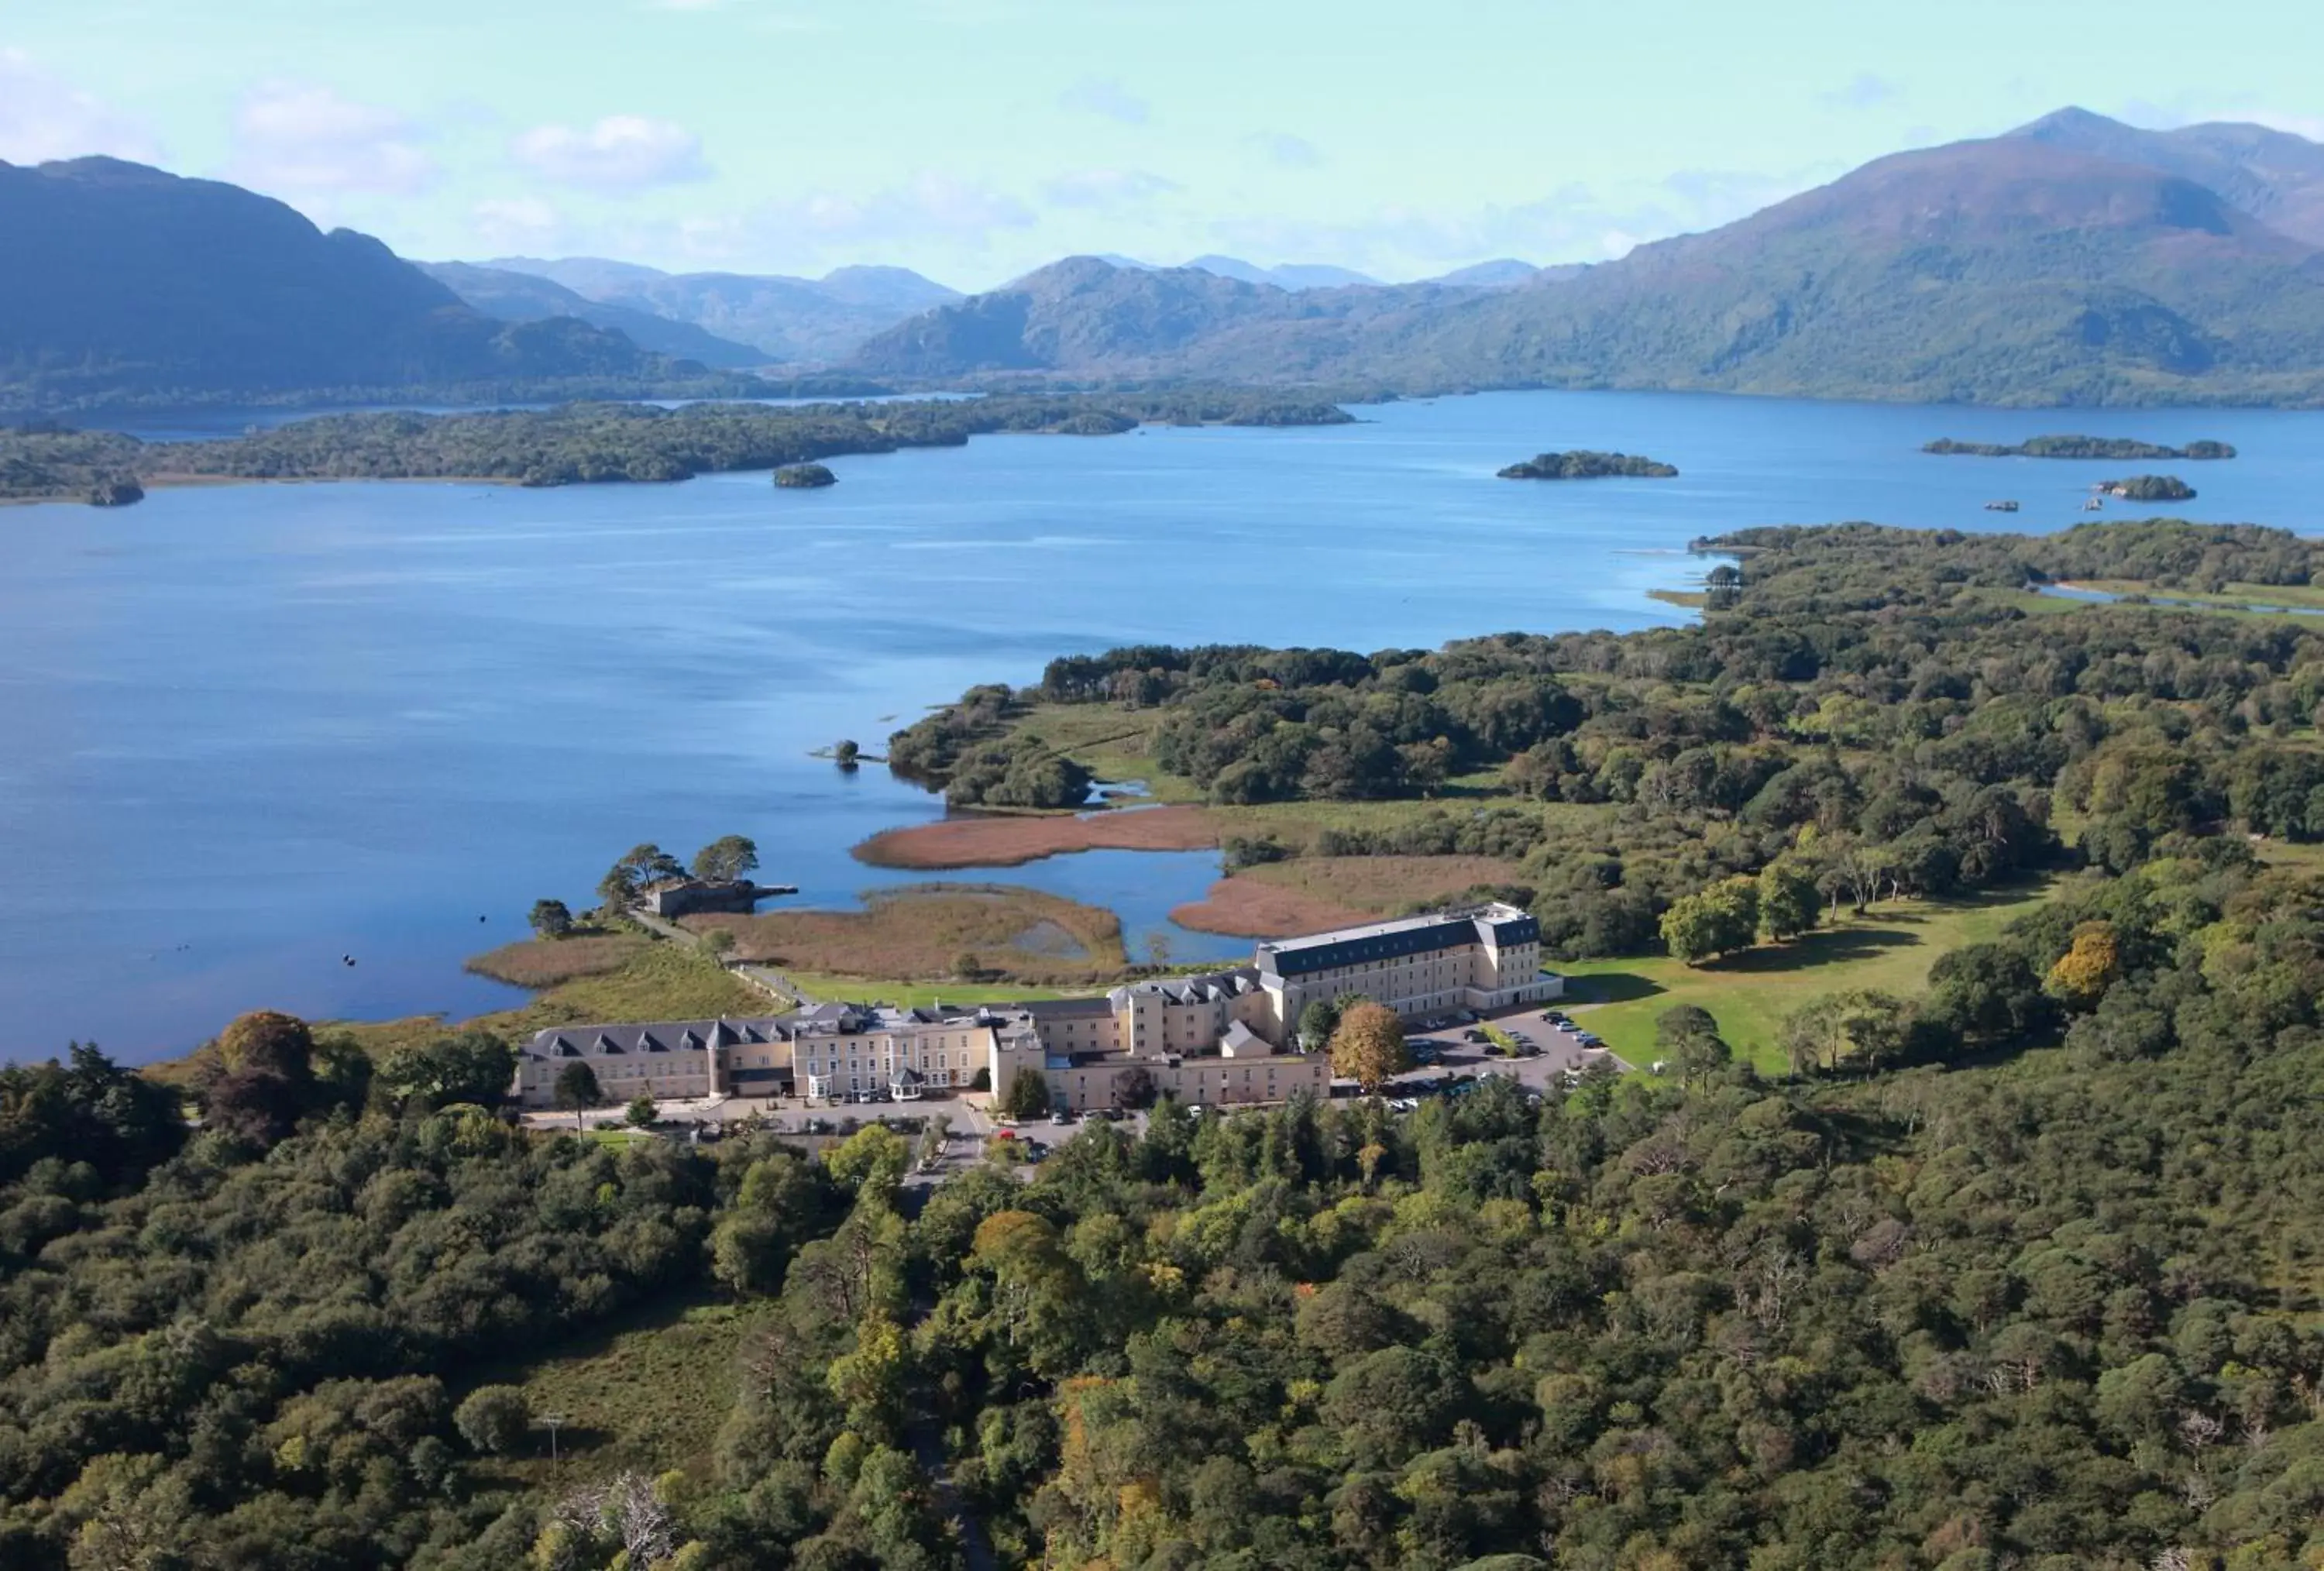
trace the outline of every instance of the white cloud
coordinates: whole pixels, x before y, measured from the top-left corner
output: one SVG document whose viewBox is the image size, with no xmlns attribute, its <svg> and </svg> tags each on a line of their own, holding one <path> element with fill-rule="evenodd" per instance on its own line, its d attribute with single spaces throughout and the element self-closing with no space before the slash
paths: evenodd
<svg viewBox="0 0 2324 1571">
<path fill-rule="evenodd" d="M 1304 169 L 1318 167 L 1324 162 L 1321 152 L 1314 144 L 1304 138 L 1285 133 L 1260 133 L 1245 138 L 1245 146 L 1255 155 L 1279 167 L 1289 169 Z"/>
<path fill-rule="evenodd" d="M 98 98 L 47 72 L 26 51 L 0 47 L 0 160 L 26 164 L 101 153 L 151 163 L 161 157 L 159 144 L 144 125 Z"/>
<path fill-rule="evenodd" d="M 516 160 L 543 177 L 567 184 L 607 189 L 632 189 L 702 179 L 709 173 L 697 136 L 677 123 L 634 115 L 614 115 L 583 128 L 548 125 L 522 132 L 511 148 Z"/>
<path fill-rule="evenodd" d="M 257 87 L 243 97 L 235 115 L 235 149 L 228 170 L 235 179 L 263 189 L 307 193 L 374 192 L 410 196 L 432 185 L 439 171 L 436 161 L 422 145 L 423 136 L 402 116 L 391 109 L 354 101 L 324 86 L 273 81 Z"/>
<path fill-rule="evenodd" d="M 557 250 L 567 229 L 563 216 L 553 205 L 538 198 L 491 199 L 475 203 L 470 213 L 473 232 L 484 245 L 484 248 L 495 254 L 533 254 Z"/>
<path fill-rule="evenodd" d="M 1150 102 L 1130 92 L 1118 78 L 1088 78 L 1077 82 L 1061 94 L 1058 102 L 1065 109 L 1098 116 L 1124 125 L 1143 125 L 1151 118 Z"/>
<path fill-rule="evenodd" d="M 903 185 L 874 192 L 816 192 L 765 205 L 743 214 L 701 217 L 678 223 L 677 263 L 756 270 L 792 271 L 895 256 L 903 253 L 982 255 L 1000 235 L 1030 229 L 1038 216 L 1025 201 L 987 186 L 925 172 Z M 667 250 L 669 234 L 665 226 L 636 237 L 646 247 Z"/>
<path fill-rule="evenodd" d="M 1054 206 L 1081 208 L 1106 208 L 1140 205 L 1184 189 L 1176 181 L 1146 171 L 1098 169 L 1067 172 L 1047 181 L 1042 195 Z"/>
</svg>

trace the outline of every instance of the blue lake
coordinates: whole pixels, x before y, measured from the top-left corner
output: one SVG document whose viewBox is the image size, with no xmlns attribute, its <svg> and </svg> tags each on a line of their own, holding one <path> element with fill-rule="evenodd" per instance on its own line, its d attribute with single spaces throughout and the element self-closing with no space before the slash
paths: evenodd
<svg viewBox="0 0 2324 1571">
<path fill-rule="evenodd" d="M 855 864 L 846 848 L 881 828 L 941 816 L 936 801 L 871 766 L 850 777 L 809 753 L 845 735 L 874 748 L 889 731 L 978 680 L 1031 681 L 1052 655 L 1146 641 L 1423 646 L 1501 629 L 1638 628 L 1685 615 L 1646 596 L 1696 577 L 1691 538 L 1747 524 L 1844 520 L 2034 531 L 2070 525 L 2090 481 L 2146 467 L 2182 473 L 2202 494 L 2174 513 L 2314 530 L 2324 485 L 2324 414 L 2246 411 L 2028 411 L 1831 404 L 1683 395 L 1532 393 L 1384 405 L 1351 427 L 1296 430 L 1159 430 L 1111 439 L 996 437 L 944 449 L 835 460 L 836 488 L 778 493 L 760 473 L 674 485 L 530 491 L 456 485 L 342 484 L 161 490 L 134 509 L 0 508 L 0 840 L 14 877 L 0 921 L 0 1056 L 55 1053 L 76 1036 L 136 1059 L 187 1048 L 251 1006 L 362 1019 L 501 1007 L 516 994 L 458 970 L 463 956 L 518 936 L 535 897 L 583 901 L 611 857 L 641 838 L 683 852 L 727 831 L 756 838 L 768 880 L 800 884 L 804 903 L 839 904 L 896 876 Z M 1211 855 L 1095 853 L 987 873 L 1113 907 L 1134 943 L 1216 876 Z M 2052 430 L 2236 442 L 2245 456 L 2225 464 L 2144 465 L 1924 457 L 1928 438 L 2010 440 Z M 1579 446 L 1646 453 L 1680 466 L 1677 480 L 1512 484 L 1492 471 L 1535 451 Z M 1173 930 L 1176 958 L 1240 954 L 1248 946 Z"/>
</svg>

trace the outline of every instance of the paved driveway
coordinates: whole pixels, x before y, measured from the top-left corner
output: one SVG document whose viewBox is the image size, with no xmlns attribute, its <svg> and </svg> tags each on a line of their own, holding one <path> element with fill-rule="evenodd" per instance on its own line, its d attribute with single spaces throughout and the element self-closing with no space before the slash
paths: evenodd
<svg viewBox="0 0 2324 1571">
<path fill-rule="evenodd" d="M 1538 1052 L 1510 1059 L 1489 1043 L 1466 1041 L 1462 1033 L 1478 1028 L 1458 1024 L 1432 1032 L 1416 1032 L 1408 1039 L 1416 1046 L 1433 1045 L 1438 1055 L 1435 1064 L 1425 1064 L 1390 1082 L 1389 1095 L 1396 1095 L 1395 1086 L 1438 1081 L 1449 1075 L 1458 1077 L 1501 1077 L 1539 1092 L 1568 1073 L 1605 1062 L 1618 1071 L 1632 1067 L 1606 1049 L 1588 1047 L 1580 1040 L 1577 1029 L 1551 1021 L 1542 1009 L 1516 1009 L 1492 1016 L 1489 1022 L 1525 1044 L 1530 1042 Z M 1344 1096 L 1356 1094 L 1352 1082 L 1334 1081 L 1333 1095 Z"/>
</svg>

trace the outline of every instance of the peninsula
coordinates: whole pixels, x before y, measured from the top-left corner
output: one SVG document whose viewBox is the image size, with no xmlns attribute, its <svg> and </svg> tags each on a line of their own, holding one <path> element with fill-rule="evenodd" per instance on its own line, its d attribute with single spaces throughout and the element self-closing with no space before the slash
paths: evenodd
<svg viewBox="0 0 2324 1571">
<path fill-rule="evenodd" d="M 156 485 L 244 481 L 369 479 L 484 481 L 539 486 L 628 481 L 675 482 L 709 472 L 769 470 L 812 465 L 829 457 L 965 444 L 973 436 L 1002 432 L 1081 435 L 1117 435 L 1150 421 L 1183 425 L 1316 426 L 1351 423 L 1353 418 L 1335 403 L 1309 394 L 1211 389 L 1177 389 L 1134 393 L 997 394 L 973 399 L 779 407 L 710 402 L 668 409 L 646 403 L 569 403 L 545 410 L 426 414 L 406 411 L 320 416 L 220 441 L 147 442 L 118 432 L 74 430 L 52 423 L 0 430 L 0 502 L 107 499 L 115 505 Z"/>
<path fill-rule="evenodd" d="M 2015 445 L 1965 442 L 1942 438 L 1923 445 L 1923 453 L 1949 456 L 2126 460 L 2166 459 L 2204 461 L 2231 459 L 2238 455 L 2232 444 L 2212 440 L 2198 440 L 2181 448 L 2134 439 L 2070 434 L 2035 437 Z"/>
<path fill-rule="evenodd" d="M 1508 466 L 1497 473 L 1499 478 L 1530 480 L 1563 480 L 1609 477 L 1674 477 L 1680 473 L 1676 467 L 1651 458 L 1616 452 L 1572 450 L 1539 454 L 1534 458 Z"/>
</svg>

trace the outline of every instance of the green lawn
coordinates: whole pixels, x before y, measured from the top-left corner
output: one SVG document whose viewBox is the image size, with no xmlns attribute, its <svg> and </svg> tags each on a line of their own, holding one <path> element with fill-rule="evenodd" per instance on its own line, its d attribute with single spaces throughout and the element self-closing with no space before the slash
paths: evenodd
<svg viewBox="0 0 2324 1571">
<path fill-rule="evenodd" d="M 2048 881 L 1955 901 L 1896 901 L 1875 906 L 1863 919 L 1843 918 L 1840 924 L 1783 945 L 1767 945 L 1696 968 L 1665 957 L 1550 963 L 1569 977 L 1568 995 L 1577 1017 L 1633 1066 L 1643 1068 L 1655 1059 L 1655 1021 L 1663 1011 L 1684 1003 L 1705 1008 L 1716 1018 L 1725 1039 L 1765 1073 L 1786 1073 L 1789 1067 L 1775 1041 L 1782 1018 L 1808 1000 L 1843 989 L 1874 988 L 1908 996 L 1922 990 L 1934 960 L 1953 948 L 1994 938 L 2008 922 L 2050 899 L 2058 884 Z"/>
</svg>

